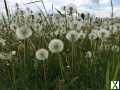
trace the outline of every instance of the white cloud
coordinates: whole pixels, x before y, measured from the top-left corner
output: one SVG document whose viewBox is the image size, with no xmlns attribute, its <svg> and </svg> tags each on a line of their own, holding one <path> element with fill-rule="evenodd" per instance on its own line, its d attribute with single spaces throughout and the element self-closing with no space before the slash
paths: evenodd
<svg viewBox="0 0 120 90">
<path fill-rule="evenodd" d="M 116 17 L 120 16 L 120 6 L 115 6 L 114 9 L 114 16 L 118 16 Z"/>
<path fill-rule="evenodd" d="M 54 8 L 58 8 L 69 3 L 73 3 L 76 4 L 79 9 L 79 10 L 83 11 L 87 11 L 95 14 L 96 15 L 101 17 L 101 16 L 103 17 L 110 16 L 110 6 L 107 4 L 110 4 L 110 0 L 43 0 L 48 11 L 52 10 L 52 3 L 54 6 Z M 20 7 L 24 8 L 29 7 L 33 7 L 31 8 L 35 10 L 37 9 L 35 5 L 33 4 L 29 5 L 25 5 L 23 4 L 28 3 L 32 1 L 38 1 L 36 0 L 13 0 L 15 1 L 11 0 L 7 0 L 9 7 L 12 8 L 15 6 L 15 3 L 19 3 L 20 5 Z M 114 8 L 114 12 L 116 16 L 120 15 L 120 13 L 117 11 L 120 11 L 120 6 L 118 6 Z M 95 9 L 94 8 L 94 4 L 99 4 L 99 5 L 96 5 L 98 9 L 99 7 L 99 6 L 100 5 L 104 5 L 102 4 L 106 5 L 103 7 L 105 8 L 101 7 L 100 8 L 104 8 L 103 9 L 96 10 L 96 8 L 95 6 Z M 0 2 L 0 8 L 3 8 L 4 7 L 3 0 Z M 41 3 L 37 3 L 35 4 L 41 8 L 43 8 L 42 4 Z M 91 8 L 87 7 L 88 6 L 90 5 L 92 6 L 93 4 L 93 8 Z M 86 7 L 82 7 L 85 6 L 87 6 Z M 98 2 L 100 3 L 95 3 Z"/>
<path fill-rule="evenodd" d="M 110 0 L 100 0 L 99 4 L 100 3 L 101 4 L 105 4 L 110 3 Z"/>
<path fill-rule="evenodd" d="M 109 17 L 110 17 L 110 13 L 112 12 L 106 11 L 96 11 L 94 12 L 95 16 L 100 17 L 104 17 L 102 18 Z"/>
</svg>

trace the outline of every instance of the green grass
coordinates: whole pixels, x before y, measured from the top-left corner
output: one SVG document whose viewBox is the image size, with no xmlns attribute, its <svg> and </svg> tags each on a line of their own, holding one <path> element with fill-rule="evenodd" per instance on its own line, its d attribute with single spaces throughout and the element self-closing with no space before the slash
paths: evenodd
<svg viewBox="0 0 120 90">
<path fill-rule="evenodd" d="M 60 18 L 65 19 L 61 22 L 57 23 L 57 18 L 55 22 L 51 21 L 51 20 L 50 16 L 46 16 L 46 14 L 41 13 L 41 16 L 38 15 L 33 13 L 32 14 L 30 13 L 27 15 L 19 13 L 13 17 L 13 16 L 9 17 L 10 13 L 7 6 L 6 0 L 4 0 L 6 12 L 8 18 L 9 24 L 7 24 L 7 21 L 5 16 L 3 15 L 1 20 L 0 21 L 2 27 L 0 30 L 0 38 L 2 38 L 6 40 L 6 44 L 4 47 L 1 42 L 0 45 L 0 54 L 4 52 L 5 53 L 11 56 L 9 59 L 2 59 L 0 55 L 0 90 L 110 90 L 110 81 L 115 80 L 120 80 L 120 72 L 119 74 L 120 68 L 120 50 L 117 52 L 111 50 L 112 46 L 116 45 L 120 48 L 120 38 L 117 39 L 115 38 L 120 36 L 119 34 L 111 36 L 106 40 L 108 41 L 103 41 L 99 38 L 95 39 L 96 40 L 90 41 L 88 35 L 95 29 L 93 28 L 97 26 L 93 23 L 89 23 L 89 20 L 87 20 L 81 23 L 85 24 L 81 29 L 86 35 L 85 39 L 80 39 L 75 42 L 70 42 L 70 41 L 66 39 L 66 34 L 71 30 L 69 23 L 74 23 L 68 19 L 69 15 L 64 14 L 58 10 L 59 16 Z M 24 26 L 25 25 L 32 30 L 33 33 L 32 36 L 23 40 L 19 40 L 16 36 L 16 29 L 12 30 L 11 25 L 15 24 L 17 29 Z M 61 52 L 56 54 L 52 53 L 51 52 L 48 47 L 50 42 L 50 41 L 55 38 L 62 40 L 64 44 L 64 50 Z M 46 48 L 49 52 L 49 56 L 47 60 L 43 61 L 37 60 L 35 55 L 36 51 L 41 48 Z M 40 32 L 35 31 L 36 29 L 41 30 L 40 28 L 36 28 L 33 24 L 37 24 L 42 25 L 42 31 Z M 86 52 L 87 52 L 90 51 L 92 55 L 89 59 L 89 57 L 86 58 Z M 100 23 L 99 27 L 105 26 L 103 22 L 97 21 Z M 11 55 L 11 51 L 16 51 L 16 55 Z M 58 35 L 54 35 L 56 31 L 61 31 Z M 42 3 L 44 8 L 47 14 L 43 1 Z M 34 17 L 31 21 L 31 15 L 35 16 Z M 52 20 L 55 19 L 54 15 Z M 112 25 L 108 25 L 109 28 Z M 62 31 L 66 31 L 63 34 Z M 71 18 L 74 16 L 70 16 Z M 49 34 L 53 33 L 53 35 Z M 115 22 L 114 25 L 116 24 Z"/>
</svg>

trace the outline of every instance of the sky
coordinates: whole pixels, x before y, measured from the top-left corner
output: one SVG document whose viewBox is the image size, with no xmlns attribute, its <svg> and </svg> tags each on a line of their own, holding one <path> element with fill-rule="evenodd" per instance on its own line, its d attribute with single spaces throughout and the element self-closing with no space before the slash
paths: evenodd
<svg viewBox="0 0 120 90">
<path fill-rule="evenodd" d="M 76 7 L 77 5 L 79 11 L 82 12 L 91 12 L 89 13 L 96 15 L 94 16 L 103 17 L 110 17 L 111 9 L 110 4 L 110 0 L 43 0 L 45 4 L 45 6 L 48 12 L 51 12 L 52 10 L 52 3 L 54 7 L 54 9 L 55 11 L 55 8 L 60 9 L 60 7 L 64 6 L 62 5 L 68 5 L 66 4 L 72 3 L 76 4 Z M 43 7 L 41 3 L 31 4 L 32 5 L 27 5 L 25 4 L 33 1 L 38 1 L 36 0 L 14 0 L 16 1 L 11 0 L 7 0 L 8 6 L 12 12 L 13 10 L 14 12 L 15 7 L 15 3 L 18 3 L 22 9 L 24 9 L 28 7 L 35 11 L 39 10 L 38 9 L 38 7 L 42 9 Z M 120 0 L 113 0 L 114 8 L 114 16 L 120 16 Z M 4 12 L 4 5 L 3 1 L 5 0 L 0 0 L 0 13 L 3 12 Z"/>
</svg>

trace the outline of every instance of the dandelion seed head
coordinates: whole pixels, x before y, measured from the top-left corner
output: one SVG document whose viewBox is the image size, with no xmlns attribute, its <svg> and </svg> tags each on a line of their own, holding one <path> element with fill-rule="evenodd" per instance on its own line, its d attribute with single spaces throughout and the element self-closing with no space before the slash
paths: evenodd
<svg viewBox="0 0 120 90">
<path fill-rule="evenodd" d="M 82 30 L 79 34 L 79 38 L 82 40 L 85 39 L 86 35 L 86 32 L 85 34 Z"/>
<path fill-rule="evenodd" d="M 40 49 L 36 51 L 36 59 L 40 60 L 44 60 L 43 61 L 47 59 L 48 59 L 49 53 L 46 49 Z"/>
<path fill-rule="evenodd" d="M 49 50 L 53 53 L 58 53 L 62 51 L 63 51 L 64 47 L 64 45 L 62 41 L 58 39 L 54 39 L 50 41 L 49 46 Z"/>
<path fill-rule="evenodd" d="M 74 42 L 78 40 L 79 39 L 79 35 L 78 32 L 77 32 L 73 30 L 74 31 L 69 31 L 66 35 L 66 39 L 72 42 Z"/>
<path fill-rule="evenodd" d="M 11 54 L 2 52 L 0 54 L 0 59 L 4 60 L 8 60 L 11 59 Z"/>
<path fill-rule="evenodd" d="M 66 11 L 69 12 L 67 13 L 71 15 L 72 14 L 76 12 L 77 10 L 77 8 L 75 4 L 71 3 L 66 6 Z"/>
<path fill-rule="evenodd" d="M 32 35 L 32 31 L 29 27 L 25 26 L 23 26 L 21 27 L 16 30 L 16 34 L 17 38 L 22 40 L 28 38 Z"/>
<path fill-rule="evenodd" d="M 35 23 L 33 26 L 35 32 L 41 33 L 39 32 L 41 32 L 43 28 L 42 25 L 38 24 L 40 23 Z"/>
<path fill-rule="evenodd" d="M 11 54 L 12 55 L 16 55 L 16 51 L 12 51 Z"/>
<path fill-rule="evenodd" d="M 17 29 L 17 25 L 14 23 L 13 22 L 10 26 L 10 29 L 14 31 Z"/>
<path fill-rule="evenodd" d="M 0 45 L 1 43 L 3 47 L 4 46 L 6 45 L 6 40 L 2 38 L 0 38 Z"/>
<path fill-rule="evenodd" d="M 120 47 L 117 45 L 113 45 L 111 49 L 112 51 L 118 53 L 120 51 Z"/>
<path fill-rule="evenodd" d="M 100 29 L 102 30 L 98 31 L 98 37 L 103 40 L 105 40 L 110 37 L 110 31 L 109 31 L 105 29 Z"/>
<path fill-rule="evenodd" d="M 91 32 L 88 36 L 89 40 L 96 40 L 98 36 L 97 35 L 96 33 Z"/>
<path fill-rule="evenodd" d="M 68 64 L 67 66 L 68 70 L 70 67 Z"/>
<path fill-rule="evenodd" d="M 86 57 L 87 58 L 91 58 L 92 56 L 92 52 L 91 51 L 87 51 L 86 54 L 85 58 Z"/>
</svg>

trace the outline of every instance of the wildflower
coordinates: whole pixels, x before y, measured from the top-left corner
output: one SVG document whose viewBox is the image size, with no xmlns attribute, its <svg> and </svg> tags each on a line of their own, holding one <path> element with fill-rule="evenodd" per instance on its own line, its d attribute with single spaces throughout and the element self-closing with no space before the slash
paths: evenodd
<svg viewBox="0 0 120 90">
<path fill-rule="evenodd" d="M 83 40 L 84 38 L 85 40 L 86 35 L 82 30 L 79 34 L 79 38 Z"/>
<path fill-rule="evenodd" d="M 0 54 L 0 59 L 4 60 L 8 60 L 11 59 L 11 54 L 2 52 Z"/>
<path fill-rule="evenodd" d="M 108 27 L 110 28 L 111 33 L 116 35 L 117 34 L 120 32 L 120 29 L 115 25 L 113 26 Z"/>
<path fill-rule="evenodd" d="M 69 31 L 66 36 L 66 40 L 67 38 L 69 41 L 74 42 L 78 40 L 79 39 L 79 35 L 78 32 L 74 31 Z"/>
<path fill-rule="evenodd" d="M 71 3 L 67 5 L 66 8 L 66 9 L 69 15 L 70 14 L 71 15 L 77 11 L 77 8 L 75 4 Z"/>
<path fill-rule="evenodd" d="M 33 29 L 36 30 L 34 31 L 40 33 L 41 32 L 43 27 L 41 27 L 43 26 L 38 23 L 36 23 L 33 25 Z"/>
<path fill-rule="evenodd" d="M 48 59 L 48 55 L 49 55 L 48 51 L 45 49 L 40 49 L 36 51 L 36 58 L 39 60 L 43 60 L 43 61 L 47 59 Z"/>
<path fill-rule="evenodd" d="M 11 54 L 12 55 L 16 55 L 16 51 L 12 51 Z"/>
<path fill-rule="evenodd" d="M 56 30 L 54 33 L 56 36 L 60 34 L 59 30 Z"/>
<path fill-rule="evenodd" d="M 105 29 L 100 29 L 102 30 L 98 31 L 98 37 L 103 40 L 107 39 L 108 37 L 109 39 L 110 33 L 109 31 Z"/>
<path fill-rule="evenodd" d="M 76 29 L 74 30 L 80 31 L 83 24 L 84 23 L 79 22 L 81 21 L 74 20 L 73 22 L 70 22 L 70 28 L 72 29 Z"/>
<path fill-rule="evenodd" d="M 91 32 L 88 36 L 89 40 L 93 40 L 97 39 L 98 35 L 97 37 L 96 33 Z"/>
<path fill-rule="evenodd" d="M 22 26 L 24 27 L 21 27 L 16 30 L 16 34 L 17 38 L 22 40 L 28 38 L 32 35 L 32 30 L 26 26 Z"/>
<path fill-rule="evenodd" d="M 49 34 L 52 38 L 54 36 L 54 32 L 50 32 Z"/>
<path fill-rule="evenodd" d="M 91 58 L 92 56 L 92 55 L 91 51 L 87 51 L 86 54 L 85 58 L 86 57 L 87 58 Z"/>
<path fill-rule="evenodd" d="M 117 45 L 113 45 L 111 49 L 113 50 L 111 51 L 118 53 L 120 51 L 120 47 Z"/>
<path fill-rule="evenodd" d="M 49 43 L 49 50 L 53 53 L 57 53 L 61 52 L 64 48 L 64 45 L 62 41 L 58 39 L 54 39 L 50 41 L 52 42 Z"/>
<path fill-rule="evenodd" d="M 17 25 L 14 23 L 13 22 L 10 26 L 10 29 L 14 31 L 17 29 Z"/>
<path fill-rule="evenodd" d="M 68 64 L 67 66 L 68 70 L 70 67 Z"/>
<path fill-rule="evenodd" d="M 62 6 L 61 9 L 63 11 L 67 10 L 66 9 L 66 6 Z"/>
<path fill-rule="evenodd" d="M 1 43 L 3 47 L 4 46 L 6 45 L 6 40 L 2 38 L 0 38 L 0 45 Z"/>
</svg>

